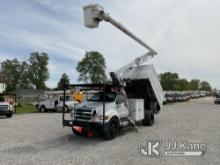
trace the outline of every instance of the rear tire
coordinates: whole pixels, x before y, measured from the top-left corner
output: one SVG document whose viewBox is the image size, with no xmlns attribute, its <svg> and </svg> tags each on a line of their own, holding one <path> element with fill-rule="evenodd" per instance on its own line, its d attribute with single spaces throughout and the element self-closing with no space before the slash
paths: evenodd
<svg viewBox="0 0 220 165">
<path fill-rule="evenodd" d="M 111 140 L 115 138 L 117 135 L 119 128 L 119 123 L 117 119 L 115 118 L 114 118 L 110 120 L 108 124 L 107 124 L 104 132 L 104 136 L 107 140 Z"/>
<path fill-rule="evenodd" d="M 143 121 L 142 119 L 142 124 L 146 126 L 152 126 L 154 123 L 154 115 L 152 111 L 146 111 L 145 113 L 145 117 Z"/>
</svg>

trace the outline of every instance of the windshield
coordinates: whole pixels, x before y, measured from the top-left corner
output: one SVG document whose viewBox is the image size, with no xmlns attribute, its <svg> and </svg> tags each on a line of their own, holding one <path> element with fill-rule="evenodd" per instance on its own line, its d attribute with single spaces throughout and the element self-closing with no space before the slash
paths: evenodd
<svg viewBox="0 0 220 165">
<path fill-rule="evenodd" d="M 103 101 L 103 92 L 99 92 L 94 94 L 88 98 L 88 101 L 92 101 L 101 102 Z M 110 92 L 106 93 L 105 94 L 105 101 L 108 102 L 114 102 L 116 97 L 116 93 Z"/>
</svg>

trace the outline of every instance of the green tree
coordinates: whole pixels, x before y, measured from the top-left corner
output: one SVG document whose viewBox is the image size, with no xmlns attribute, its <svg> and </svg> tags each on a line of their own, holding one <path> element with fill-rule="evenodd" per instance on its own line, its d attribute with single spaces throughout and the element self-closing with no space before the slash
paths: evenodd
<svg viewBox="0 0 220 165">
<path fill-rule="evenodd" d="M 200 82 L 200 80 L 198 79 L 192 79 L 190 82 L 190 90 L 199 90 Z"/>
<path fill-rule="evenodd" d="M 15 59 L 11 60 L 7 60 L 2 63 L 2 68 L 3 72 L 6 77 L 6 83 L 7 85 L 6 90 L 7 92 L 17 89 L 18 85 L 18 82 L 20 78 L 20 71 L 21 67 L 20 63 L 17 59 L 16 57 Z"/>
<path fill-rule="evenodd" d="M 212 88 L 210 84 L 206 81 L 202 81 L 200 84 L 200 90 L 208 91 L 212 91 Z"/>
<path fill-rule="evenodd" d="M 65 73 L 64 72 L 61 76 L 61 77 L 57 85 L 57 89 L 60 90 L 62 90 L 65 84 L 69 84 L 70 82 L 70 80 L 67 74 Z"/>
<path fill-rule="evenodd" d="M 177 90 L 175 89 L 179 87 L 177 87 L 177 82 L 179 78 L 179 77 L 177 73 L 166 72 L 159 75 L 160 79 L 160 80 L 163 90 Z"/>
<path fill-rule="evenodd" d="M 176 85 L 176 89 L 174 90 L 180 91 L 189 90 L 190 88 L 190 83 L 185 79 L 179 79 L 178 81 L 177 79 Z"/>
<path fill-rule="evenodd" d="M 79 79 L 77 80 L 87 83 L 92 83 L 96 84 L 98 83 L 102 83 L 106 81 L 106 76 L 105 71 L 106 67 L 105 60 L 103 56 L 103 55 L 98 52 L 94 51 L 89 51 L 91 52 L 86 52 L 85 56 L 78 64 L 76 69 L 79 73 Z"/>
<path fill-rule="evenodd" d="M 34 53 L 31 53 L 29 58 L 27 62 L 28 74 L 29 72 L 28 76 L 30 80 L 30 82 L 34 85 L 36 89 L 45 89 L 46 87 L 45 81 L 49 79 L 48 64 L 49 58 L 48 54 L 47 54 L 43 52 L 42 53 L 36 52 L 32 52 Z"/>
<path fill-rule="evenodd" d="M 24 60 L 22 63 L 21 61 L 20 74 L 20 78 L 18 82 L 18 88 L 23 89 L 33 88 L 33 87 L 30 81 L 29 77 L 29 73 L 26 62 Z"/>
</svg>

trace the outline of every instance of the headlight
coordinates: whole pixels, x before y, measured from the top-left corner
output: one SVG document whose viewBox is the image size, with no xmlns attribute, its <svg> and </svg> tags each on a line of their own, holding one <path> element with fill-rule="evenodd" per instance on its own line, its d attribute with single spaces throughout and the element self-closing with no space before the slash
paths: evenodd
<svg viewBox="0 0 220 165">
<path fill-rule="evenodd" d="M 97 118 L 99 118 L 99 120 L 103 120 L 103 115 L 101 115 Z M 104 120 L 108 120 L 109 118 L 109 116 L 104 116 Z"/>
<path fill-rule="evenodd" d="M 9 110 L 13 111 L 13 106 L 11 105 L 9 105 Z"/>
</svg>

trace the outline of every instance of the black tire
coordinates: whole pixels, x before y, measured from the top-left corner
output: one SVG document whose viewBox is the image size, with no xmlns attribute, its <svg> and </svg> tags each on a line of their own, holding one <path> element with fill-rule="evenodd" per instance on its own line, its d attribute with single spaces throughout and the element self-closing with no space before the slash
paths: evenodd
<svg viewBox="0 0 220 165">
<path fill-rule="evenodd" d="M 145 113 L 145 117 L 143 121 L 142 119 L 142 124 L 146 126 L 152 126 L 154 123 L 154 115 L 152 111 L 148 111 L 150 112 L 146 111 Z"/>
<path fill-rule="evenodd" d="M 43 113 L 47 111 L 45 106 L 41 106 L 39 110 L 42 114 Z"/>
<path fill-rule="evenodd" d="M 114 118 L 110 120 L 108 124 L 107 124 L 104 132 L 104 136 L 107 140 L 111 140 L 115 138 L 117 135 L 119 128 L 119 122 L 117 118 Z"/>
<path fill-rule="evenodd" d="M 12 114 L 7 114 L 6 117 L 8 118 L 10 118 L 14 115 Z"/>
<path fill-rule="evenodd" d="M 80 133 L 76 130 L 73 128 L 72 129 L 73 134 L 75 134 L 77 136 L 81 136 L 83 134 L 81 133 Z"/>
</svg>

